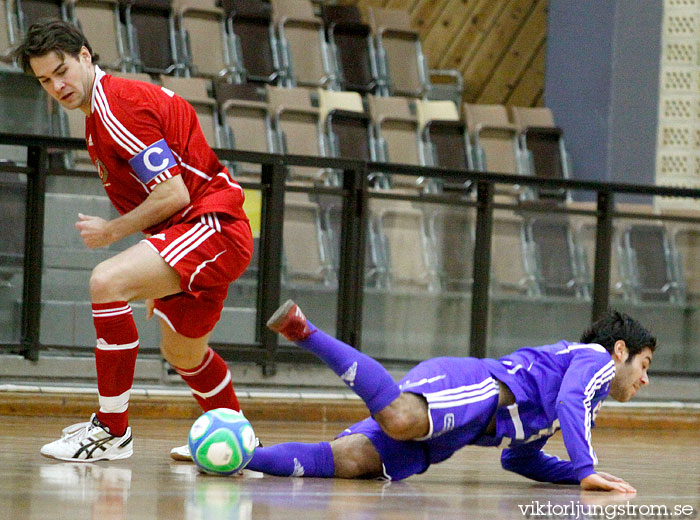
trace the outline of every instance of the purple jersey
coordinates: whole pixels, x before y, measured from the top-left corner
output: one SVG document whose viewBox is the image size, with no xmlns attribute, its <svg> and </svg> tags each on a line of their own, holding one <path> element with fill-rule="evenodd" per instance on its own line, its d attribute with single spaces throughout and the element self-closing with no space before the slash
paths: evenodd
<svg viewBox="0 0 700 520">
<path fill-rule="evenodd" d="M 498 360 L 486 359 L 482 360 L 492 375 L 510 388 L 516 399 L 516 404 L 498 409 L 496 442 L 507 448 L 502 455 L 503 467 L 537 480 L 553 482 L 578 482 L 593 473 L 597 460 L 591 444 L 591 429 L 600 406 L 609 393 L 610 383 L 615 374 L 614 362 L 604 347 L 596 344 L 579 344 L 561 341 L 556 344 L 534 348 L 522 348 Z M 540 451 L 544 444 L 560 428 L 571 461 L 564 461 Z"/>
</svg>

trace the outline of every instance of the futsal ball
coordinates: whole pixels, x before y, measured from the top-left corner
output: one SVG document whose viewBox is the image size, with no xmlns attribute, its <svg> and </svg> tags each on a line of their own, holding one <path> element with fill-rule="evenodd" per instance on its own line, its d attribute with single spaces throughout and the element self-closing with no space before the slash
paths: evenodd
<svg viewBox="0 0 700 520">
<path fill-rule="evenodd" d="M 200 416 L 193 424 L 190 431 L 188 441 L 191 454 L 194 461 L 201 470 L 209 474 L 228 475 L 241 471 L 252 458 L 256 443 L 256 436 L 250 423 L 242 413 L 227 408 L 219 408 L 207 412 Z"/>
</svg>

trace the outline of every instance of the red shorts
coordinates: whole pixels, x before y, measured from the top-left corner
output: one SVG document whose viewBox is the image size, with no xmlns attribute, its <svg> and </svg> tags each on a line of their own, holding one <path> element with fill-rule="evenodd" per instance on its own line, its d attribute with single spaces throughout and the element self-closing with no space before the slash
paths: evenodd
<svg viewBox="0 0 700 520">
<path fill-rule="evenodd" d="M 218 321 L 230 283 L 239 277 L 246 269 L 252 256 L 253 240 L 249 222 L 223 214 L 211 213 L 197 217 L 191 221 L 173 226 L 145 240 L 179 275 L 182 292 L 155 300 L 154 312 L 160 317 L 176 332 L 190 338 L 198 338 L 210 332 Z"/>
</svg>

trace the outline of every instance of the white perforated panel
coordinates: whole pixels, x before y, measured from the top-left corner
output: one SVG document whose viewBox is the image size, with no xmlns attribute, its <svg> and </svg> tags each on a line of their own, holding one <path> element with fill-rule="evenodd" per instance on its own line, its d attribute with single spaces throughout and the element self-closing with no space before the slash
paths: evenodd
<svg viewBox="0 0 700 520">
<path fill-rule="evenodd" d="M 700 188 L 700 0 L 665 0 L 662 42 L 662 59 L 659 81 L 660 87 L 656 183 L 662 185 Z M 659 197 L 657 205 L 700 209 L 700 200 Z"/>
</svg>

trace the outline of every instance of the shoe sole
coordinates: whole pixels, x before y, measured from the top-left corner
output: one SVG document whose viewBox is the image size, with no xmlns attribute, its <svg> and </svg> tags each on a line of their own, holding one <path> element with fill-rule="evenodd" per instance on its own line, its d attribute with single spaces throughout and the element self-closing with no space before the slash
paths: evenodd
<svg viewBox="0 0 700 520">
<path fill-rule="evenodd" d="M 171 459 L 175 460 L 176 461 L 189 462 L 193 462 L 193 460 L 191 456 L 188 457 L 180 454 L 171 452 L 170 455 Z"/>
<path fill-rule="evenodd" d="M 116 456 L 81 459 L 77 458 L 61 457 L 47 454 L 43 453 L 39 453 L 43 456 L 51 459 L 64 461 L 69 462 L 88 463 L 100 461 L 107 461 L 125 459 L 131 457 L 133 454 L 133 449 L 131 452 L 125 453 L 120 454 Z"/>
<path fill-rule="evenodd" d="M 278 308 L 275 312 L 269 319 L 266 324 L 267 327 L 275 332 L 279 332 L 278 327 L 284 320 L 289 312 L 295 304 L 294 300 L 288 299 L 282 306 Z"/>
</svg>

